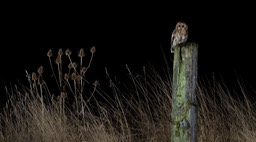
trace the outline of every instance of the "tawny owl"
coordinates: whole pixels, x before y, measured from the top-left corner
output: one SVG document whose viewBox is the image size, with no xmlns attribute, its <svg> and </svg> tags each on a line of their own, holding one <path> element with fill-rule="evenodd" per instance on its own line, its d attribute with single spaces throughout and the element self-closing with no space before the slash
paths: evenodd
<svg viewBox="0 0 256 142">
<path fill-rule="evenodd" d="M 175 28 L 172 33 L 171 38 L 171 53 L 175 52 L 174 51 L 175 46 L 179 44 L 185 43 L 187 41 L 188 35 L 188 27 L 186 23 L 182 22 L 178 22 L 175 27 Z"/>
</svg>

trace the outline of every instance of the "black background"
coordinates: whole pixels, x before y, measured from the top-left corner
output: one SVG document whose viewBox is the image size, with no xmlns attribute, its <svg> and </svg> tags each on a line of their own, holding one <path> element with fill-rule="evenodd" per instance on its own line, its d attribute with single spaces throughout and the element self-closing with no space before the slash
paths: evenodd
<svg viewBox="0 0 256 142">
<path fill-rule="evenodd" d="M 152 4 L 129 4 L 129 3 L 109 5 L 101 4 L 79 4 L 72 6 L 66 3 L 65 6 L 59 5 L 43 4 L 8 4 L 3 6 L 1 17 L 1 68 L 0 79 L 3 83 L 1 86 L 2 90 L 11 83 L 17 83 L 17 81 L 26 82 L 25 70 L 31 71 L 36 71 L 39 66 L 48 66 L 48 57 L 45 55 L 50 48 L 56 53 L 59 48 L 65 49 L 69 48 L 76 54 L 80 48 L 84 48 L 89 56 L 89 51 L 92 46 L 96 46 L 96 51 L 91 70 L 91 78 L 97 80 L 104 79 L 106 75 L 104 70 L 105 66 L 109 69 L 110 73 L 117 76 L 126 74 L 125 65 L 128 64 L 134 72 L 141 71 L 143 66 L 152 65 L 157 69 L 161 70 L 165 65 L 164 58 L 167 58 L 170 67 L 173 56 L 170 52 L 170 35 L 177 21 L 183 21 L 187 23 L 189 27 L 189 37 L 188 42 L 195 42 L 199 44 L 199 77 L 211 78 L 213 74 L 220 77 L 232 87 L 233 83 L 239 78 L 247 85 L 254 88 L 256 84 L 256 78 L 254 65 L 256 60 L 254 49 L 255 34 L 255 16 L 249 7 L 214 4 L 201 4 L 196 6 L 179 4 L 164 4 L 160 5 Z"/>
</svg>

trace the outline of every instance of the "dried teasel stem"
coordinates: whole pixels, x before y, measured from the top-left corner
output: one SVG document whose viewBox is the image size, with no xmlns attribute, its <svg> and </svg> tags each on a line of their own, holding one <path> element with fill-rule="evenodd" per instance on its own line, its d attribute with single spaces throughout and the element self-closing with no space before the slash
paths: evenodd
<svg viewBox="0 0 256 142">
<path fill-rule="evenodd" d="M 38 80 L 37 78 L 38 82 L 38 85 L 43 85 L 43 77 L 42 76 L 38 76 Z"/>
<path fill-rule="evenodd" d="M 51 49 L 50 49 L 47 54 L 48 58 L 49 56 L 49 61 L 51 69 L 52 72 L 54 77 L 59 89 L 60 89 L 60 86 L 59 86 L 57 78 L 53 68 L 51 57 L 53 56 L 52 51 Z M 55 61 L 56 63 L 56 60 Z"/>
<path fill-rule="evenodd" d="M 56 62 L 58 69 L 59 81 L 59 85 L 61 89 L 62 87 L 62 59 L 63 51 L 61 47 L 58 51 L 58 55 L 56 61 Z"/>
<path fill-rule="evenodd" d="M 90 60 L 88 64 L 87 69 L 90 67 L 94 54 L 96 51 L 96 50 L 95 46 L 93 46 L 90 51 L 92 54 Z"/>
</svg>

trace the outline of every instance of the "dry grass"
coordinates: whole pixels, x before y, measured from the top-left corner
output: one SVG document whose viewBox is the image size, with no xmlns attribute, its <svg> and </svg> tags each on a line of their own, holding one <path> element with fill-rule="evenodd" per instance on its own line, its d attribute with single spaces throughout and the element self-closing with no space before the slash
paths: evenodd
<svg viewBox="0 0 256 142">
<path fill-rule="evenodd" d="M 37 73 L 27 73 L 29 85 L 23 85 L 15 86 L 7 91 L 9 98 L 1 113 L 0 126 L 0 141 L 11 142 L 71 142 L 132 142 L 136 141 L 157 142 L 166 142 L 170 141 L 171 107 L 171 76 L 169 72 L 162 76 L 158 73 L 153 68 L 147 69 L 145 67 L 142 74 L 135 74 L 127 67 L 129 80 L 120 83 L 112 78 L 106 69 L 109 82 L 109 90 L 102 90 L 97 81 L 90 83 L 86 78 L 86 74 L 90 66 L 95 50 L 94 46 L 90 51 L 92 55 L 86 59 L 90 60 L 85 63 L 86 54 L 82 48 L 78 53 L 78 63 L 75 63 L 72 58 L 72 53 L 70 50 L 62 51 L 62 49 L 58 50 L 57 58 L 52 60 L 53 54 L 51 50 L 47 54 L 49 58 L 50 66 L 57 90 L 55 94 L 51 92 L 52 86 L 48 88 L 49 84 L 45 80 L 43 67 L 39 67 Z M 211 83 L 202 83 L 200 80 L 197 90 L 197 94 L 199 102 L 198 142 L 253 142 L 256 138 L 256 120 L 255 105 L 251 100 L 246 97 L 246 92 L 241 84 L 236 94 L 227 88 L 224 83 L 219 82 Z M 240 95 L 240 100 L 233 96 Z M 205 84 L 211 84 L 210 87 Z"/>
</svg>

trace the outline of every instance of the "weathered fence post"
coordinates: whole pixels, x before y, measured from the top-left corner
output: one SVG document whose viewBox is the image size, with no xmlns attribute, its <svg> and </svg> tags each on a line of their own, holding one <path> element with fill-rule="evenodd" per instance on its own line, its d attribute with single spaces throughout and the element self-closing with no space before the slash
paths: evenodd
<svg viewBox="0 0 256 142">
<path fill-rule="evenodd" d="M 175 47 L 174 55 L 173 72 L 173 77 L 172 100 L 172 125 L 171 138 L 172 142 L 197 142 L 197 103 L 195 91 L 196 87 L 197 77 L 197 69 L 198 49 L 198 45 L 195 43 L 188 43 L 184 45 L 179 45 Z"/>
</svg>

